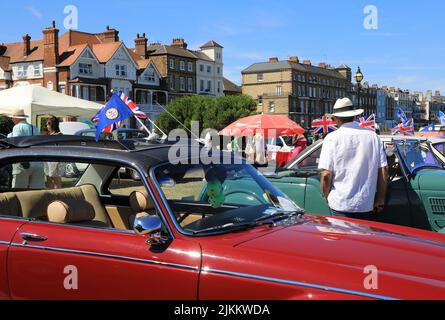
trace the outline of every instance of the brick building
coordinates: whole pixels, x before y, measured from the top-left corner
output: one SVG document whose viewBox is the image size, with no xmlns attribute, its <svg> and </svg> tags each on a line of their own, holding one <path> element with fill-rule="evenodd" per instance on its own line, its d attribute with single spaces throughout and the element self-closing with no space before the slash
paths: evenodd
<svg viewBox="0 0 445 320">
<path fill-rule="evenodd" d="M 268 62 L 256 63 L 242 71 L 242 92 L 256 99 L 258 107 L 258 112 L 264 113 L 288 115 L 292 119 L 306 127 L 310 126 L 312 120 L 332 111 L 337 99 L 351 95 L 351 87 L 352 75 L 351 70 L 346 64 L 335 68 L 325 63 L 321 63 L 316 67 L 307 59 L 301 63 L 297 57 L 292 57 L 285 61 L 281 61 L 276 58 L 271 58 Z"/>
<path fill-rule="evenodd" d="M 164 110 L 165 105 L 173 98 L 187 94 L 197 94 L 197 60 L 205 58 L 210 61 L 212 49 L 207 46 L 199 51 L 199 56 L 187 48 L 186 42 L 182 39 L 174 39 L 171 45 L 155 44 L 149 45 L 145 33 L 137 35 L 134 44 L 134 48 L 130 49 L 120 40 L 118 30 L 108 27 L 101 33 L 90 33 L 70 30 L 60 35 L 54 21 L 51 26 L 42 30 L 42 40 L 34 40 L 28 35 L 24 35 L 21 42 L 0 44 L 0 90 L 20 85 L 37 84 L 56 91 L 84 99 L 101 103 L 106 101 L 112 90 L 121 90 L 136 101 L 143 110 L 153 119 Z M 222 46 L 217 45 L 218 59 L 217 63 L 222 74 Z"/>
</svg>

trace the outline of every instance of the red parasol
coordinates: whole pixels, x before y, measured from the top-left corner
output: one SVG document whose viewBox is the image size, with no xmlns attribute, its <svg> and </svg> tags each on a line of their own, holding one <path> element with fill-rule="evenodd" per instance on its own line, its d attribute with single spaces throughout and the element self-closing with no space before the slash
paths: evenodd
<svg viewBox="0 0 445 320">
<path fill-rule="evenodd" d="M 248 136 L 253 136 L 259 133 L 263 133 L 265 138 L 281 136 L 287 136 L 305 133 L 305 129 L 284 115 L 255 115 L 247 118 L 243 118 L 233 123 L 221 131 L 218 135 L 225 136 L 233 136 L 237 137 Z"/>
</svg>

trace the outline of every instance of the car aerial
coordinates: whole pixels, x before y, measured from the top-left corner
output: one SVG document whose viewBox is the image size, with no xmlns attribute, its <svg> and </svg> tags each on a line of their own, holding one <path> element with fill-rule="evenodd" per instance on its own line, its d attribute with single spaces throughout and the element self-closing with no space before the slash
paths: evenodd
<svg viewBox="0 0 445 320">
<path fill-rule="evenodd" d="M 433 138 L 429 140 L 423 138 L 411 137 L 381 136 L 388 159 L 389 171 L 388 189 L 385 210 L 376 215 L 376 221 L 404 226 L 445 233 L 445 183 L 444 156 L 439 152 L 445 143 L 445 139 Z M 317 142 L 298 156 L 283 170 L 278 170 L 276 174 L 269 176 L 269 180 L 299 205 L 309 212 L 330 215 L 330 210 L 327 203 L 322 194 L 320 183 L 320 170 L 318 170 L 318 163 L 323 143 L 323 140 Z"/>
<path fill-rule="evenodd" d="M 186 152 L 173 159 L 177 145 L 148 145 L 140 148 L 129 142 L 102 141 L 76 136 L 51 136 L 7 139 L 0 141 L 0 168 L 9 180 L 0 186 L 0 299 L 182 299 L 186 300 L 293 299 L 445 299 L 445 235 L 421 230 L 373 222 L 362 222 L 351 219 L 308 215 L 253 167 L 233 154 L 215 151 L 203 153 L 201 147 L 185 146 Z M 44 188 L 43 181 L 33 180 L 34 188 L 19 186 L 12 173 L 25 166 L 38 172 L 48 165 L 54 166 L 67 162 L 87 164 L 79 178 L 62 178 L 62 189 L 52 190 Z M 368 290 L 363 286 L 370 265 L 378 269 L 378 286 Z M 117 174 L 122 167 L 137 171 L 140 176 L 138 181 L 121 179 Z"/>
</svg>

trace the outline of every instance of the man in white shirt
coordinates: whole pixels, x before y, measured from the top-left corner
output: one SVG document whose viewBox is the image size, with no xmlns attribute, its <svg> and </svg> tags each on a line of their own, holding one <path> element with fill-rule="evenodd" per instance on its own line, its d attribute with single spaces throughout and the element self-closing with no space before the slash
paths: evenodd
<svg viewBox="0 0 445 320">
<path fill-rule="evenodd" d="M 333 215 L 368 220 L 375 220 L 378 213 L 384 210 L 388 175 L 387 161 L 382 142 L 377 134 L 370 130 L 361 128 L 355 120 L 356 117 L 362 114 L 364 110 L 355 110 L 351 99 L 345 98 L 337 101 L 334 107 L 333 119 L 340 129 L 328 135 L 324 141 L 319 163 L 319 168 L 323 170 L 321 176 L 321 185 L 324 197 L 327 199 Z"/>
</svg>

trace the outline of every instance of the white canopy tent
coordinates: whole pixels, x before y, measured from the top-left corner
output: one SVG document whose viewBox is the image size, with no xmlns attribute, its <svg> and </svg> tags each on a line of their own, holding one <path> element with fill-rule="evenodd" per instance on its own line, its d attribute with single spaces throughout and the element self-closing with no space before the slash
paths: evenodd
<svg viewBox="0 0 445 320">
<path fill-rule="evenodd" d="M 30 116 L 29 121 L 38 126 L 38 119 L 43 116 L 53 115 L 59 117 L 71 116 L 86 120 L 92 118 L 103 106 L 100 104 L 76 98 L 57 92 L 48 89 L 38 85 L 27 85 L 25 86 L 19 86 L 9 89 L 0 91 L 0 114 L 10 114 L 16 109 L 23 108 L 26 114 Z"/>
</svg>

